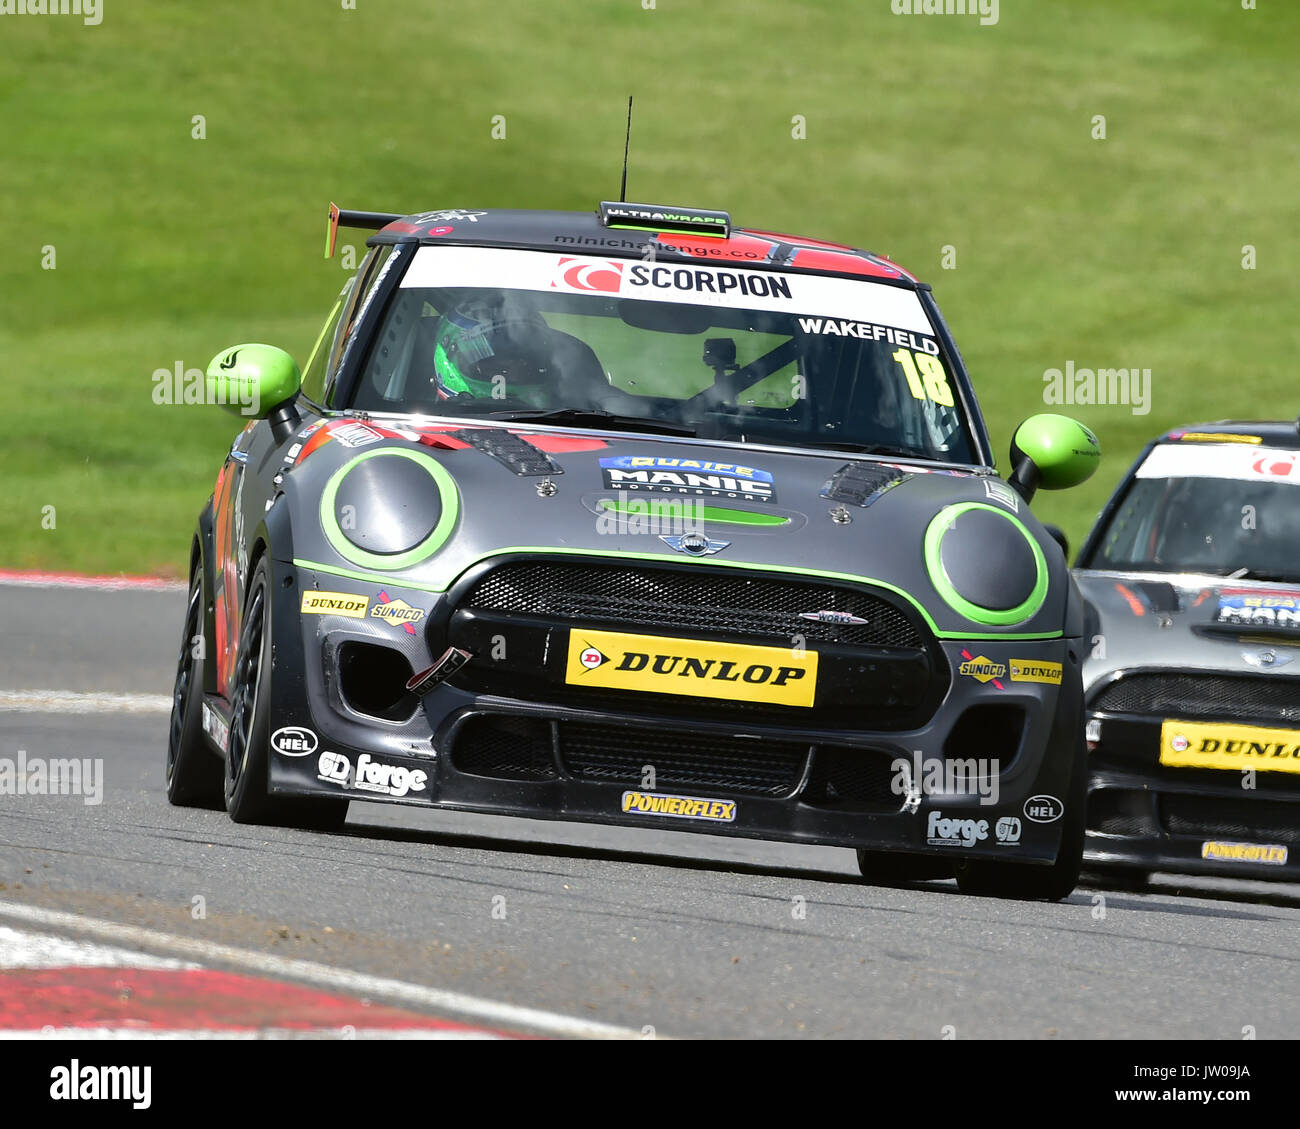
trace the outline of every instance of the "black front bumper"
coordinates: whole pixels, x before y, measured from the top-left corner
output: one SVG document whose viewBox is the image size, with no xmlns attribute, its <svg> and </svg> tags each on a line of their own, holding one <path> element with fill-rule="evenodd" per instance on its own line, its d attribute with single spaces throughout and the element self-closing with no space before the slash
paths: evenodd
<svg viewBox="0 0 1300 1129">
<path fill-rule="evenodd" d="M 1250 779 L 1239 771 L 1170 767 L 1159 763 L 1161 718 L 1093 712 L 1088 721 L 1101 724 L 1101 741 L 1091 750 L 1085 861 L 1092 864 L 1145 870 L 1278 881 L 1300 881 L 1300 774 L 1256 771 L 1250 788 L 1242 785 Z"/>
<path fill-rule="evenodd" d="M 277 725 L 308 726 L 321 740 L 311 757 L 271 754 L 270 790 L 557 820 L 649 827 L 845 847 L 1046 864 L 1056 860 L 1064 820 L 1042 821 L 1030 799 L 1043 796 L 1064 798 L 1082 715 L 1077 639 L 975 644 L 926 638 L 921 647 L 860 645 L 865 658 L 851 660 L 846 648 L 811 641 L 810 646 L 827 647 L 828 708 L 805 711 L 612 691 L 604 695 L 574 693 L 550 655 L 567 629 L 528 616 L 463 615 L 456 591 L 434 598 L 390 584 L 385 595 L 428 610 L 428 622 L 414 634 L 370 620 L 298 615 L 296 599 L 277 601 L 274 697 Z M 350 642 L 398 648 L 412 672 L 429 664 L 449 641 L 471 643 L 479 659 L 421 699 L 410 717 L 363 717 L 350 703 L 340 660 Z M 930 769 L 965 757 L 995 763 L 995 779 L 978 781 L 975 790 L 928 789 L 916 796 L 899 786 L 897 762 Z M 1062 663 L 1063 684 L 991 684 L 958 673 L 967 647 L 995 663 L 1014 659 Z M 336 577 L 293 569 L 296 588 L 351 589 Z M 933 692 L 893 680 L 896 671 L 928 664 Z M 863 663 L 861 705 L 854 711 L 844 672 L 853 660 Z M 403 791 L 392 774 L 363 778 L 358 769 L 405 768 Z M 491 660 L 494 637 L 502 636 L 500 660 Z M 978 784 L 995 784 L 996 800 Z M 597 626 L 620 628 L 603 616 Z"/>
</svg>

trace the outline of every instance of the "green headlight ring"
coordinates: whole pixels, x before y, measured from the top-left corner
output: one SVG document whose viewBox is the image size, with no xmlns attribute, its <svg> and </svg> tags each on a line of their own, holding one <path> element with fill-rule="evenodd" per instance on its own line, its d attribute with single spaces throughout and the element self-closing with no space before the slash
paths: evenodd
<svg viewBox="0 0 1300 1129">
<path fill-rule="evenodd" d="M 937 514 L 927 529 L 924 542 L 925 563 L 932 583 L 948 605 L 964 617 L 976 623 L 994 626 L 1006 626 L 1021 623 L 1037 613 L 1046 599 L 1048 584 L 1047 566 L 1042 550 L 1026 526 L 1015 516 L 1003 509 L 979 502 L 966 502 L 948 506 Z M 942 538 L 959 516 L 973 510 L 987 510 L 1011 522 L 1028 542 L 1035 560 L 1037 579 L 1029 597 L 1017 607 L 1005 610 L 987 609 L 968 601 L 957 592 L 943 568 L 940 553 Z"/>
<path fill-rule="evenodd" d="M 436 459 L 422 453 L 400 448 L 383 448 L 360 454 L 341 467 L 331 476 L 321 495 L 320 516 L 322 528 L 329 543 L 339 555 L 356 564 L 383 571 L 394 571 L 408 568 L 425 560 L 438 551 L 448 539 L 458 517 L 459 495 L 454 479 Z M 392 555 L 376 554 L 360 549 L 347 538 L 336 519 L 334 505 L 339 486 L 350 471 L 366 460 L 383 457 L 408 459 L 420 465 L 431 477 L 439 490 L 442 508 L 441 516 L 431 533 L 421 542 L 403 553 Z"/>
</svg>

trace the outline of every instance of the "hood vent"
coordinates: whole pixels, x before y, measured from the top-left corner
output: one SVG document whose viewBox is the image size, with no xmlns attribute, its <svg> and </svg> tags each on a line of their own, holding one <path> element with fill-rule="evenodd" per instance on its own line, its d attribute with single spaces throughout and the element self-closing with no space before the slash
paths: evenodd
<svg viewBox="0 0 1300 1129">
<path fill-rule="evenodd" d="M 471 428 L 448 433 L 454 438 L 469 445 L 495 459 L 518 476 L 546 476 L 564 473 L 562 468 L 546 454 L 521 436 L 501 429 L 483 428 Z"/>
<path fill-rule="evenodd" d="M 913 476 L 894 468 L 866 462 L 852 462 L 846 464 L 826 483 L 821 492 L 821 497 L 866 508 L 885 492 Z"/>
</svg>

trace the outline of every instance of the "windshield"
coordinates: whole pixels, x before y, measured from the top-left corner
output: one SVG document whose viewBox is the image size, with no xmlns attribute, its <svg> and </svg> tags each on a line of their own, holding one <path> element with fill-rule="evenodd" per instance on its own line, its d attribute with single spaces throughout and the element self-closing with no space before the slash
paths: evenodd
<svg viewBox="0 0 1300 1129">
<path fill-rule="evenodd" d="M 1220 446 L 1171 444 L 1155 447 L 1143 463 L 1124 498 L 1111 517 L 1085 567 L 1125 571 L 1200 572 L 1273 580 L 1300 580 L 1300 476 L 1296 452 L 1237 444 Z"/>
<path fill-rule="evenodd" d="M 909 289 L 827 277 L 469 247 L 422 247 L 385 313 L 349 406 L 358 410 L 556 422 L 580 426 L 616 426 L 726 440 L 870 450 L 970 463 L 976 447 L 941 348 L 917 294 Z"/>
</svg>

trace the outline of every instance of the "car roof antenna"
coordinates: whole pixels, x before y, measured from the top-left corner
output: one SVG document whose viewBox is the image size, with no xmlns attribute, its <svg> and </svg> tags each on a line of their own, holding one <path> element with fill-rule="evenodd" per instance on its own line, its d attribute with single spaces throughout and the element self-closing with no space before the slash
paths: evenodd
<svg viewBox="0 0 1300 1129">
<path fill-rule="evenodd" d="M 620 202 L 626 203 L 626 190 L 628 163 L 628 154 L 630 143 L 630 131 L 633 97 L 629 94 L 627 122 L 627 130 L 625 140 L 625 150 L 622 174 L 622 180 L 619 198 Z"/>
</svg>

